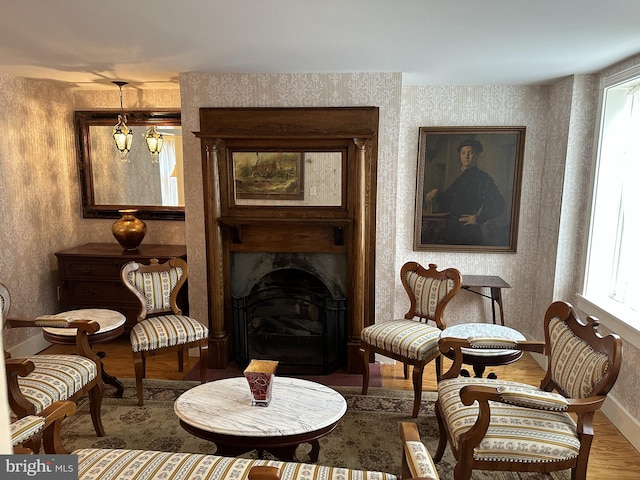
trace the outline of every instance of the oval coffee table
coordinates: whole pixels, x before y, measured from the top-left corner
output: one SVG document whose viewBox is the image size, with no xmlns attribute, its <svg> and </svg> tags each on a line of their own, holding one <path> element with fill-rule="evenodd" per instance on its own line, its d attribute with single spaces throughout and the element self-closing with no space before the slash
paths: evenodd
<svg viewBox="0 0 640 480">
<path fill-rule="evenodd" d="M 481 378 L 487 366 L 503 366 L 514 362 L 521 358 L 523 354 L 522 350 L 500 349 L 462 348 L 463 360 L 463 364 L 472 365 L 476 377 Z M 521 333 L 514 329 L 497 324 L 479 323 L 466 323 L 449 326 L 441 332 L 441 338 L 446 337 L 461 338 L 465 339 L 473 337 L 498 338 L 506 338 L 512 340 L 527 340 Z M 494 373 L 490 373 L 487 378 L 497 378 Z M 460 375 L 466 376 L 465 371 L 463 370 Z M 451 359 L 452 355 L 443 354 Z"/>
<path fill-rule="evenodd" d="M 331 432 L 345 413 L 347 408 L 346 401 L 342 395 L 332 389 L 317 383 L 301 379 L 275 376 L 272 388 L 272 399 L 268 407 L 251 406 L 251 396 L 247 380 L 243 377 L 234 377 L 198 385 L 179 396 L 174 405 L 174 410 L 185 430 L 198 437 L 214 442 L 217 447 L 216 454 L 234 456 L 256 449 L 261 458 L 265 449 L 281 460 L 296 460 L 295 451 L 301 443 L 311 443 L 310 457 L 312 462 L 317 462 L 320 447 L 318 439 Z"/>
</svg>

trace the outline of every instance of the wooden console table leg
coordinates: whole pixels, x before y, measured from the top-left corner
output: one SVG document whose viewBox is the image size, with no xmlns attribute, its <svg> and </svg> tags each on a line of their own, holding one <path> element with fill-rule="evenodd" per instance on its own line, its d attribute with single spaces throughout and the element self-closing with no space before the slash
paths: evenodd
<svg viewBox="0 0 640 480">
<path fill-rule="evenodd" d="M 496 319 L 495 304 L 498 305 L 500 317 L 501 325 L 504 326 L 504 313 L 503 309 L 501 292 L 501 288 L 497 287 L 491 287 L 492 309 L 492 315 L 494 325 L 496 323 Z"/>
</svg>

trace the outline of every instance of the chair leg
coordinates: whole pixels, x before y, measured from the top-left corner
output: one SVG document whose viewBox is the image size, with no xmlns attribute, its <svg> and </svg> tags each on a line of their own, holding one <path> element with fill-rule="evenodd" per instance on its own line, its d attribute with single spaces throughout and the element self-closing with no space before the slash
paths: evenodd
<svg viewBox="0 0 640 480">
<path fill-rule="evenodd" d="M 454 480 L 470 480 L 472 472 L 471 464 L 469 462 L 468 464 L 464 462 L 458 461 L 454 468 Z"/>
<path fill-rule="evenodd" d="M 134 352 L 133 355 L 134 368 L 136 380 L 136 384 L 138 403 L 139 406 L 143 406 L 143 383 L 142 381 L 145 375 L 145 359 L 142 352 Z"/>
<path fill-rule="evenodd" d="M 413 375 L 414 397 L 414 403 L 412 416 L 415 418 L 417 417 L 420 409 L 421 404 L 422 382 L 424 366 L 424 363 L 419 363 L 414 365 L 413 366 Z"/>
<path fill-rule="evenodd" d="M 438 384 L 439 382 L 441 377 L 442 371 L 441 373 L 442 365 L 442 357 L 443 356 L 439 355 L 435 358 L 435 366 L 436 380 Z"/>
<path fill-rule="evenodd" d="M 439 441 L 435 455 L 433 457 L 434 461 L 439 462 L 442 458 L 446 448 L 448 439 L 447 434 L 446 428 L 440 410 L 440 405 L 437 400 L 435 407 L 436 418 L 438 423 L 439 429 Z"/>
<path fill-rule="evenodd" d="M 403 363 L 403 367 L 404 379 L 407 380 L 408 378 L 408 369 L 409 371 L 408 365 L 407 363 Z"/>
<path fill-rule="evenodd" d="M 90 411 L 94 428 L 98 437 L 102 437 L 106 434 L 102 423 L 101 412 L 101 407 L 104 391 L 105 389 L 104 384 L 99 377 L 96 384 L 88 393 L 90 404 Z"/>
<path fill-rule="evenodd" d="M 31 450 L 35 454 L 39 454 L 41 446 L 43 442 L 42 436 L 42 432 L 38 432 L 33 434 L 30 439 L 26 441 L 23 445 L 24 446 Z"/>
<path fill-rule="evenodd" d="M 362 365 L 363 379 L 362 384 L 362 388 L 361 395 L 367 395 L 368 391 L 370 371 L 369 370 L 369 361 L 368 363 L 369 355 L 369 349 L 362 347 L 359 349 Z"/>
<path fill-rule="evenodd" d="M 578 457 L 577 462 L 575 467 L 571 469 L 571 480 L 585 480 L 587 476 L 587 470 L 589 455 L 590 450 L 593 439 L 593 435 L 584 433 L 581 437 L 581 442 L 580 451 Z M 590 425 L 589 428 L 592 432 L 592 428 Z"/>
<path fill-rule="evenodd" d="M 183 372 L 184 368 L 184 348 L 180 348 L 177 353 L 178 357 L 178 370 L 179 372 Z"/>
<path fill-rule="evenodd" d="M 208 344 L 206 343 L 200 347 L 200 377 L 201 383 L 206 383 L 206 376 L 208 364 Z"/>
</svg>

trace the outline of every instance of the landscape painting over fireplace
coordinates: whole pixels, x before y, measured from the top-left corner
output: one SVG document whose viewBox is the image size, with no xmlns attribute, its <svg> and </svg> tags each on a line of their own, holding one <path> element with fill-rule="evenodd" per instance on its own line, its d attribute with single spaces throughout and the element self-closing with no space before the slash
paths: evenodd
<svg viewBox="0 0 640 480">
<path fill-rule="evenodd" d="M 263 199 L 276 198 L 296 200 L 304 199 L 302 152 L 241 152 L 235 151 L 233 155 L 233 169 L 236 199 Z"/>
</svg>

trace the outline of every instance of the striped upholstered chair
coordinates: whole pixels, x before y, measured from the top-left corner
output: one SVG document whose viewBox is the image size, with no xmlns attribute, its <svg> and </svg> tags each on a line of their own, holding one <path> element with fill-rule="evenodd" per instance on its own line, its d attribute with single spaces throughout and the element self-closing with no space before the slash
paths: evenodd
<svg viewBox="0 0 640 480">
<path fill-rule="evenodd" d="M 442 338 L 440 348 L 443 353 L 453 351 L 455 361 L 439 382 L 436 413 L 440 429 L 440 441 L 434 459 L 439 462 L 449 441 L 457 462 L 454 472 L 454 480 L 469 480 L 474 469 L 532 472 L 550 472 L 571 468 L 573 480 L 586 479 L 588 458 L 593 436 L 593 418 L 616 381 L 622 361 L 622 346 L 620 337 L 612 333 L 604 337 L 597 332 L 598 320 L 589 316 L 585 324 L 579 320 L 572 306 L 564 302 L 554 302 L 547 310 L 544 321 L 545 342 L 529 341 L 517 342 L 507 345 L 487 339 L 466 339 Z M 518 349 L 545 354 L 547 361 L 547 371 L 539 389 L 530 385 L 505 380 L 457 377 L 462 363 L 462 348 L 497 348 Z"/>
<path fill-rule="evenodd" d="M 438 343 L 441 331 L 447 327 L 443 317 L 444 309 L 461 287 L 462 277 L 459 271 L 452 267 L 438 272 L 436 264 L 430 264 L 428 270 L 415 262 L 408 262 L 403 265 L 400 274 L 402 283 L 408 295 L 411 305 L 404 319 L 383 321 L 364 328 L 361 333 L 361 343 L 360 352 L 363 363 L 363 377 L 362 394 L 367 395 L 369 380 L 369 360 L 371 351 L 404 363 L 405 378 L 409 377 L 407 365 L 413 365 L 414 405 L 412 415 L 417 418 L 421 403 L 423 370 L 426 364 L 436 359 L 436 375 L 439 376 L 440 364 L 440 354 Z M 427 324 L 430 320 L 434 325 Z"/>
<path fill-rule="evenodd" d="M 99 330 L 99 324 L 91 320 L 45 316 L 34 319 L 18 318 L 9 317 L 11 298 L 6 287 L 0 283 L 0 321 L 4 328 L 39 327 L 76 328 L 76 340 L 77 354 L 48 354 L 34 355 L 23 358 L 12 358 L 8 351 L 4 351 L 9 399 L 9 404 L 14 415 L 18 418 L 39 414 L 57 401 L 76 401 L 88 393 L 90 411 L 94 428 L 98 436 L 104 436 L 105 433 L 101 418 L 101 407 L 104 390 L 101 359 L 90 349 L 87 335 L 95 333 Z M 32 446 L 37 453 L 39 447 L 37 443 Z"/>
<path fill-rule="evenodd" d="M 208 352 L 208 328 L 193 318 L 183 315 L 176 302 L 177 295 L 187 278 L 187 263 L 180 258 L 173 258 L 162 264 L 156 259 L 152 259 L 148 266 L 135 262 L 129 262 L 121 268 L 121 278 L 125 286 L 135 294 L 141 304 L 137 322 L 130 334 L 137 388 L 138 404 L 143 406 L 143 379 L 145 375 L 146 357 L 158 353 L 178 352 L 178 369 L 183 372 L 184 351 L 198 346 L 200 352 L 200 381 L 205 382 Z"/>
</svg>

